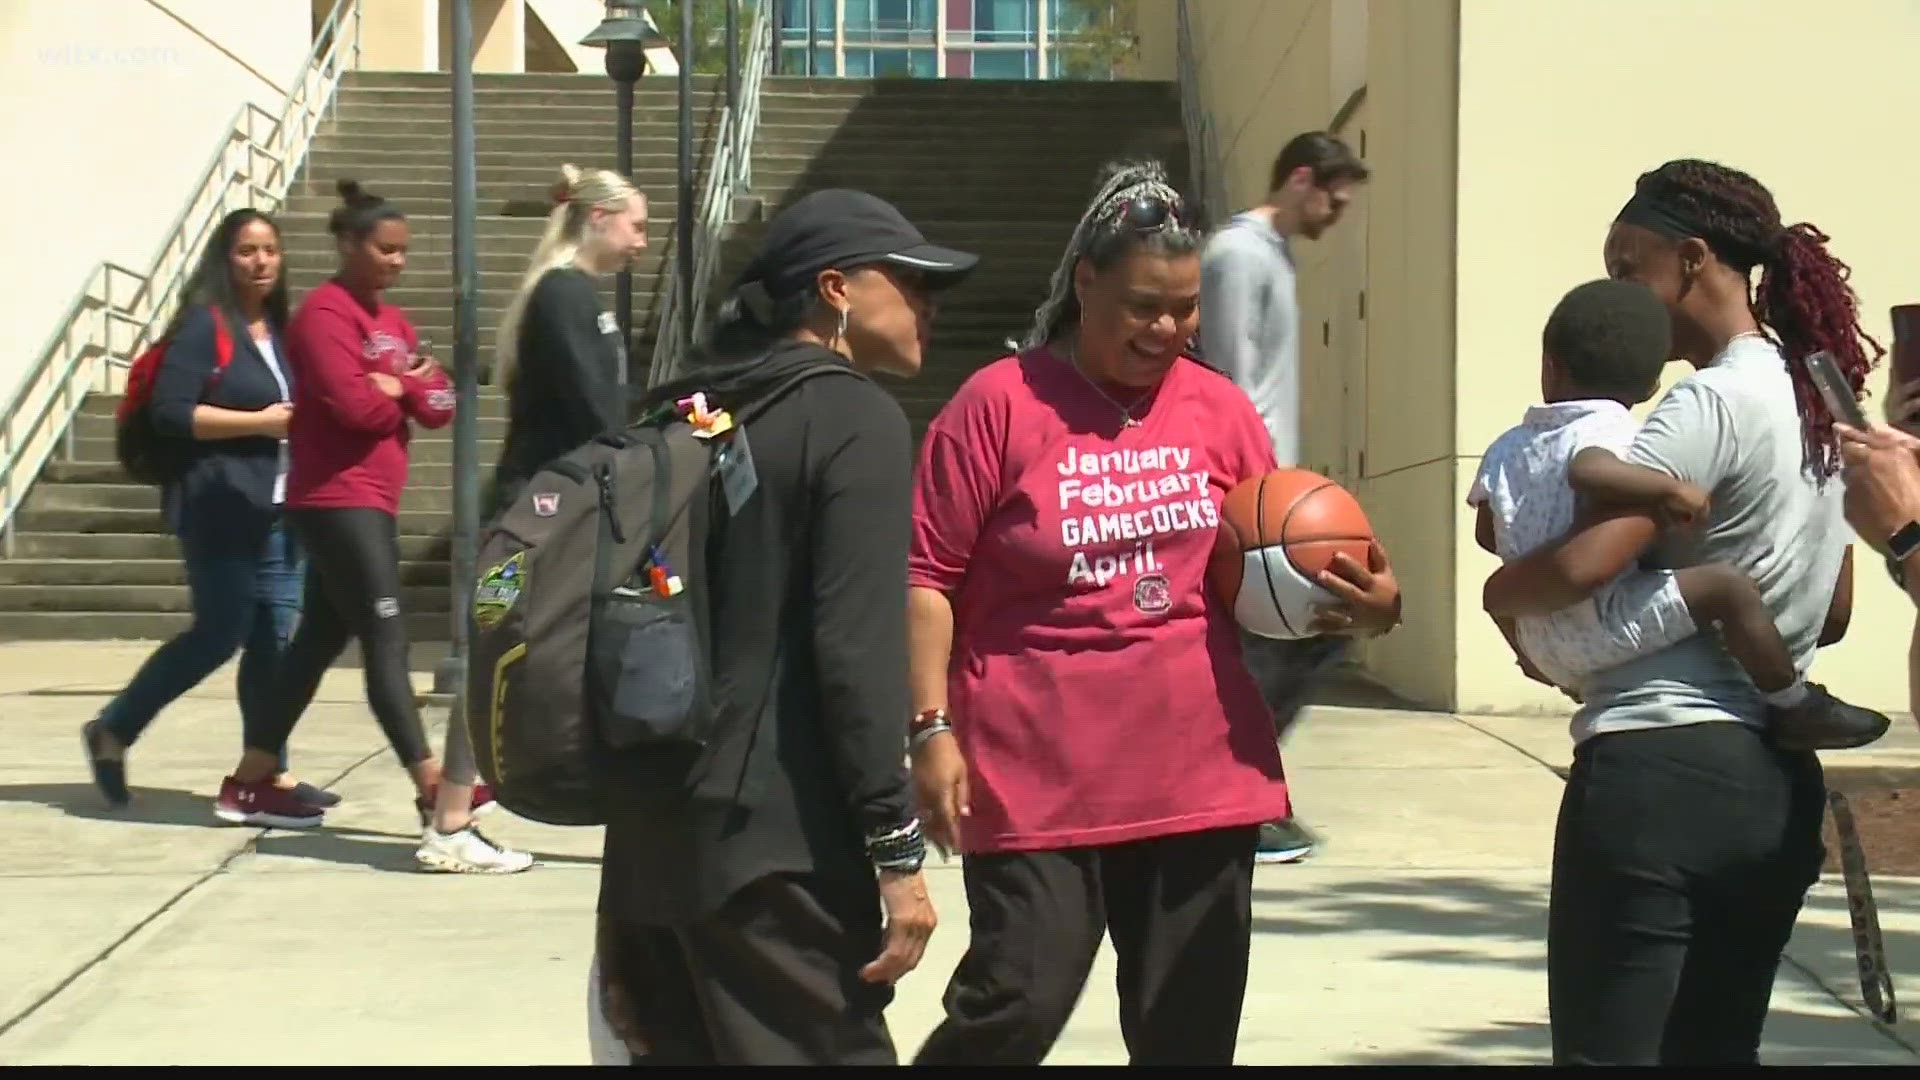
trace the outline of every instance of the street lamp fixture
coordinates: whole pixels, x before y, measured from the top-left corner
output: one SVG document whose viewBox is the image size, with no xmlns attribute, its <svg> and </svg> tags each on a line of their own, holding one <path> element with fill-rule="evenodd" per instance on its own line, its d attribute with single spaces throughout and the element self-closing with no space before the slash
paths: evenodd
<svg viewBox="0 0 1920 1080">
<path fill-rule="evenodd" d="M 616 85 L 617 129 L 616 167 L 621 176 L 633 178 L 633 117 L 635 84 L 646 71 L 646 50 L 668 46 L 668 39 L 658 30 L 642 3 L 607 0 L 604 20 L 581 41 L 580 45 L 606 49 L 606 72 Z M 632 269 L 624 267 L 616 274 L 616 319 L 620 330 L 624 356 L 616 377 L 622 388 L 628 384 L 633 342 L 631 322 L 632 300 Z"/>
</svg>

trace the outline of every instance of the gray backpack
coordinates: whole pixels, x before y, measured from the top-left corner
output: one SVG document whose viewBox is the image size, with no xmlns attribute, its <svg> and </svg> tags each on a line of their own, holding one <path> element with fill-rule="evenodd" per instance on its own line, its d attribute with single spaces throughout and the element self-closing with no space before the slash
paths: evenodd
<svg viewBox="0 0 1920 1080">
<path fill-rule="evenodd" d="M 522 817 L 557 825 L 604 825 L 609 814 L 674 801 L 702 749 L 717 737 L 718 709 L 711 692 L 709 592 L 704 574 L 709 527 L 753 491 L 728 490 L 751 460 L 744 431 L 751 420 L 800 382 L 817 375 L 852 372 L 842 363 L 822 362 L 802 367 L 746 404 L 727 404 L 734 427 L 707 438 L 671 405 L 619 433 L 602 436 L 545 465 L 483 533 L 469 614 L 469 657 L 464 713 L 481 773 L 503 806 Z"/>
</svg>

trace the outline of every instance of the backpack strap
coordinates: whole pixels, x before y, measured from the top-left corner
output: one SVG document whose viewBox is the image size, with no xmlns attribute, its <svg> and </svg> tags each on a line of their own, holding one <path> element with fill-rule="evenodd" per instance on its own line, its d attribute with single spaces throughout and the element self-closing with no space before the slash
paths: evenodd
<svg viewBox="0 0 1920 1080">
<path fill-rule="evenodd" d="M 858 376 L 857 372 L 844 362 L 822 360 L 804 366 L 770 388 L 754 397 L 734 411 L 742 425 L 758 416 L 801 383 L 820 376 L 835 374 Z"/>
<path fill-rule="evenodd" d="M 209 382 L 219 377 L 230 364 L 234 350 L 234 341 L 224 315 L 217 304 L 209 307 L 213 319 L 216 350 L 216 363 L 209 377 Z"/>
</svg>

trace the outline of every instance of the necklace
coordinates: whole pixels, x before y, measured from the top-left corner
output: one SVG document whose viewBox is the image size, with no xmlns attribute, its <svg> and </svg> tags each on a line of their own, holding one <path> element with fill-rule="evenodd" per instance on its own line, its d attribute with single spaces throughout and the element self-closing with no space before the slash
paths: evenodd
<svg viewBox="0 0 1920 1080">
<path fill-rule="evenodd" d="M 1082 369 L 1077 362 L 1077 342 L 1068 344 L 1062 352 L 1058 354 L 1071 369 L 1078 374 L 1085 383 L 1119 412 L 1123 422 L 1123 428 L 1136 428 L 1142 426 L 1142 422 L 1133 415 L 1134 410 L 1147 403 L 1152 396 L 1152 392 L 1144 393 L 1131 406 L 1123 405 Z"/>
</svg>

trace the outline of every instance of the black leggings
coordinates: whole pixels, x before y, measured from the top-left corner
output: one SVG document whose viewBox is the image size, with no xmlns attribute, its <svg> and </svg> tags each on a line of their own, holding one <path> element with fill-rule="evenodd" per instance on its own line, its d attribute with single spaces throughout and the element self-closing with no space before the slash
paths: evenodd
<svg viewBox="0 0 1920 1080">
<path fill-rule="evenodd" d="M 410 676 L 407 636 L 400 602 L 399 555 L 396 517 L 374 508 L 292 509 L 287 516 L 306 548 L 308 564 L 300 623 L 283 657 L 270 704 L 245 732 L 248 748 L 279 755 L 327 671 L 353 636 L 361 642 L 368 702 L 402 764 L 410 767 L 433 757 L 417 709 Z"/>
<path fill-rule="evenodd" d="M 1824 783 L 1816 756 L 1773 749 L 1756 730 L 1728 721 L 1596 735 L 1579 746 L 1563 797 L 1554 851 L 1548 952 L 1552 1038 L 1555 1065 L 1754 1065 L 1778 967 L 1807 891 L 1823 864 Z"/>
</svg>

